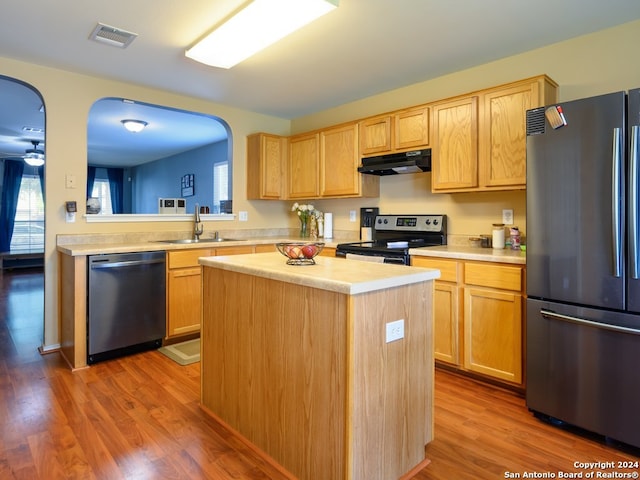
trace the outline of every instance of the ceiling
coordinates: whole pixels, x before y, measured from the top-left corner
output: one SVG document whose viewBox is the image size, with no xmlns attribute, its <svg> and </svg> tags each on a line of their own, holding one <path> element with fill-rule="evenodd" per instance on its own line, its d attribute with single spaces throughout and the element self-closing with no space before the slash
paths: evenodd
<svg viewBox="0 0 640 480">
<path fill-rule="evenodd" d="M 137 0 L 83 1 L 81 6 L 76 0 L 4 0 L 0 20 L 0 56 L 86 74 L 162 89 L 260 113 L 291 119 L 386 91 L 433 78 L 640 18 L 640 2 L 636 0 L 540 0 L 529 2 L 519 0 L 341 0 L 337 9 L 229 70 L 205 66 L 184 57 L 184 50 L 222 19 L 243 4 L 245 0 Z M 13 140 L 21 142 L 22 152 L 31 145 L 21 129 L 32 118 L 17 118 L 16 110 L 6 108 L 13 96 L 0 95 L 0 153 L 12 148 L 4 140 L 12 130 L 20 133 Z M 87 39 L 98 22 L 136 33 L 137 37 L 125 50 Z"/>
</svg>

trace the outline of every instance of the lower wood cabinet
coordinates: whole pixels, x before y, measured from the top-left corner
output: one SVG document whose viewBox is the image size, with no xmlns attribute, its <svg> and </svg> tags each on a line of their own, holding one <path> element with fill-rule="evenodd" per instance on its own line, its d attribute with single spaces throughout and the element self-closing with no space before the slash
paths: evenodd
<svg viewBox="0 0 640 480">
<path fill-rule="evenodd" d="M 439 269 L 442 277 L 435 282 L 434 323 L 435 360 L 452 365 L 464 371 L 472 372 L 520 386 L 524 383 L 523 378 L 524 266 L 486 262 L 478 262 L 420 257 L 412 257 L 412 265 Z"/>
<path fill-rule="evenodd" d="M 213 255 L 214 249 L 191 249 L 189 250 L 171 251 L 167 252 L 167 320 L 166 337 L 169 338 L 199 332 L 201 320 L 201 267 L 198 263 L 198 258 Z"/>
<path fill-rule="evenodd" d="M 201 287 L 202 269 L 198 262 L 198 258 L 215 255 L 230 255 L 256 252 L 256 245 L 241 245 L 215 248 L 205 248 L 171 251 L 167 252 L 166 308 L 167 316 L 166 339 L 200 332 L 201 327 L 202 305 Z M 261 245 L 261 251 L 273 251 L 275 247 L 270 244 L 271 250 L 262 250 L 267 247 Z"/>
</svg>

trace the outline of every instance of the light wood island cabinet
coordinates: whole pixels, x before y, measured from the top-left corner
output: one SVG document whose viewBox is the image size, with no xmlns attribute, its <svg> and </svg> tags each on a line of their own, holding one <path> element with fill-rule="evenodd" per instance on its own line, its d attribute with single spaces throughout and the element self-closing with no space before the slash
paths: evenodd
<svg viewBox="0 0 640 480">
<path fill-rule="evenodd" d="M 314 266 L 289 266 L 282 255 L 274 253 L 200 259 L 203 266 L 203 313 L 201 374 L 203 407 L 231 428 L 239 438 L 265 454 L 294 477 L 302 480 L 321 479 L 375 480 L 409 478 L 426 465 L 425 446 L 433 437 L 432 279 L 438 275 L 436 271 L 317 256 Z M 389 343 L 386 339 L 386 323 L 404 319 L 404 338 Z"/>
<path fill-rule="evenodd" d="M 435 281 L 434 355 L 437 360 L 467 371 L 476 373 L 520 387 L 524 385 L 523 374 L 523 298 L 525 294 L 523 265 L 507 264 L 412 256 L 412 266 L 441 269 L 441 278 Z"/>
</svg>

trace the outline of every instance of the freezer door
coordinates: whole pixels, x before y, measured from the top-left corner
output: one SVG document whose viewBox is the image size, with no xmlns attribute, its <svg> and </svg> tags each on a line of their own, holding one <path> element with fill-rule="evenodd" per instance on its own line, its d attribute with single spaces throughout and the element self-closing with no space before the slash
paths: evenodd
<svg viewBox="0 0 640 480">
<path fill-rule="evenodd" d="M 527 299 L 527 379 L 526 402 L 531 410 L 640 448 L 640 416 L 637 409 L 640 404 L 640 384 L 637 380 L 637 369 L 640 364 L 640 316 L 570 306 Z"/>
<path fill-rule="evenodd" d="M 623 310 L 625 301 L 624 226 L 625 163 L 624 158 L 626 96 L 624 92 L 611 94 L 560 104 L 566 124 L 555 128 L 545 115 L 546 107 L 527 111 L 527 294 L 531 297 Z"/>
<path fill-rule="evenodd" d="M 627 309 L 633 312 L 640 312 L 640 89 L 630 90 L 628 97 L 628 143 L 629 147 L 628 154 L 628 231 L 628 276 Z"/>
</svg>

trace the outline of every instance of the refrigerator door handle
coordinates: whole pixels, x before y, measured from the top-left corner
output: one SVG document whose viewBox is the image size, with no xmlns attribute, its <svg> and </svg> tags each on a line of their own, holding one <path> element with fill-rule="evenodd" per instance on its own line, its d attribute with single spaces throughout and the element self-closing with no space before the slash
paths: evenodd
<svg viewBox="0 0 640 480">
<path fill-rule="evenodd" d="M 639 279 L 639 274 L 638 251 L 639 250 L 638 227 L 638 203 L 639 199 L 638 192 L 638 184 L 639 180 L 638 173 L 638 153 L 640 129 L 639 125 L 634 125 L 631 130 L 630 149 L 630 159 L 629 174 L 630 178 L 629 185 L 630 196 L 629 205 L 630 212 L 629 217 L 629 234 L 630 252 L 631 270 L 630 275 L 632 279 Z"/>
<path fill-rule="evenodd" d="M 637 335 L 640 335 L 640 330 L 637 329 L 619 326 L 601 323 L 571 316 L 556 313 L 545 309 L 541 309 L 540 313 L 543 318 L 551 320 L 557 320 L 601 329 L 621 333 L 625 333 Z"/>
<path fill-rule="evenodd" d="M 613 266 L 612 273 L 614 277 L 621 277 L 621 243 L 620 226 L 621 222 L 620 215 L 620 184 L 621 154 L 620 142 L 621 140 L 621 128 L 613 128 L 612 166 L 612 260 Z"/>
</svg>

